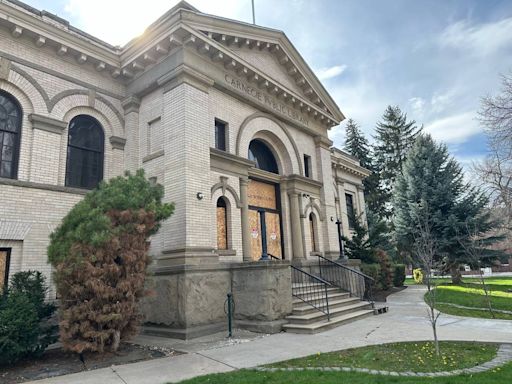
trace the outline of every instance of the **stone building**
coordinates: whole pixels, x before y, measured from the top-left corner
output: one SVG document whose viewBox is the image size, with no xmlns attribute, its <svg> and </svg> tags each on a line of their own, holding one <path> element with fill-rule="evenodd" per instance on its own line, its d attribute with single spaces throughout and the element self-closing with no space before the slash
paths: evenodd
<svg viewBox="0 0 512 384">
<path fill-rule="evenodd" d="M 0 286 L 7 283 L 9 275 L 21 270 L 36 269 L 44 272 L 51 283 L 51 271 L 46 254 L 49 237 L 67 211 L 101 180 L 143 167 L 148 176 L 165 187 L 165 200 L 176 203 L 175 213 L 151 240 L 156 296 L 147 300 L 144 307 L 149 330 L 186 338 L 216 330 L 225 324 L 224 303 L 227 291 L 234 293 L 239 325 L 261 330 L 277 330 L 292 307 L 290 266 L 314 262 L 317 254 L 329 257 L 339 256 L 337 218 L 341 219 L 344 234 L 350 234 L 347 210 L 364 216 L 364 199 L 361 181 L 368 173 L 354 158 L 333 147 L 327 132 L 345 118 L 339 108 L 283 32 L 203 14 L 183 1 L 149 26 L 145 33 L 122 47 L 113 46 L 83 32 L 57 16 L 30 7 L 16 0 L 0 0 Z M 267 254 L 275 261 L 258 261 Z"/>
</svg>

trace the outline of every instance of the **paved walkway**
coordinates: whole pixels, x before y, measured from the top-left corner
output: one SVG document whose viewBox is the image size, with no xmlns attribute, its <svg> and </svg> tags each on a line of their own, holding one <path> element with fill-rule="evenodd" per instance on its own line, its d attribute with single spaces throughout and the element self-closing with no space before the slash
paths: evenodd
<svg viewBox="0 0 512 384">
<path fill-rule="evenodd" d="M 400 341 L 411 341 L 430 340 L 433 334 L 426 316 L 426 306 L 422 299 L 424 288 L 417 286 L 412 286 L 388 298 L 389 313 L 369 317 L 316 335 L 302 335 L 287 333 L 262 336 L 243 332 L 236 340 L 225 340 L 223 335 L 186 342 L 182 341 L 143 336 L 137 338 L 136 342 L 164 346 L 188 352 L 188 354 L 90 371 L 32 382 L 39 384 L 53 383 L 58 384 L 78 383 L 127 384 L 162 384 L 168 382 L 178 382 L 185 379 L 210 373 L 226 372 L 242 368 L 251 368 L 260 365 L 309 355 L 321 352 L 327 352 L 354 347 Z M 439 326 L 438 333 L 441 340 L 451 340 L 484 341 L 502 343 L 512 343 L 512 321 L 465 318 L 446 315 L 441 315 L 438 322 Z"/>
</svg>

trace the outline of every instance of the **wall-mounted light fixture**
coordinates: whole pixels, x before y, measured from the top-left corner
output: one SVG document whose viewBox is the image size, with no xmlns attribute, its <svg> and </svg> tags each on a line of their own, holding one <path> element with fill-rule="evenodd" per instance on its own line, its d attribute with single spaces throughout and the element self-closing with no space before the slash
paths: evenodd
<svg viewBox="0 0 512 384">
<path fill-rule="evenodd" d="M 198 200 L 202 200 L 204 197 L 203 193 L 202 192 L 198 192 L 196 195 L 196 196 Z"/>
</svg>

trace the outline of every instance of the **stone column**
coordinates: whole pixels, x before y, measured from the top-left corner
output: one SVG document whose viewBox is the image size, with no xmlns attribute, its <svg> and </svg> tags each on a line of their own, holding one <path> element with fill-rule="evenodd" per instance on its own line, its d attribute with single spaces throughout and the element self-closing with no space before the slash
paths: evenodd
<svg viewBox="0 0 512 384">
<path fill-rule="evenodd" d="M 239 179 L 240 183 L 240 191 L 241 213 L 241 222 L 242 238 L 243 260 L 244 262 L 248 262 L 252 261 L 251 254 L 251 243 L 249 221 L 249 213 L 247 191 L 248 183 L 248 179 L 242 177 Z"/>
<path fill-rule="evenodd" d="M 290 215 L 291 223 L 292 241 L 293 259 L 304 260 L 303 238 L 301 229 L 299 204 L 299 200 L 300 194 L 293 192 L 289 192 L 290 202 Z"/>
</svg>

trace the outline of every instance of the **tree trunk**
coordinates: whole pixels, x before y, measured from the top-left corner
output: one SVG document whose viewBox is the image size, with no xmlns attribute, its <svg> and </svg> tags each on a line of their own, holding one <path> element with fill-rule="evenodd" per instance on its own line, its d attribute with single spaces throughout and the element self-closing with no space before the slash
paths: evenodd
<svg viewBox="0 0 512 384">
<path fill-rule="evenodd" d="M 462 281 L 462 276 L 459 268 L 459 264 L 453 264 L 450 268 L 451 279 L 453 284 L 460 284 Z"/>
</svg>

